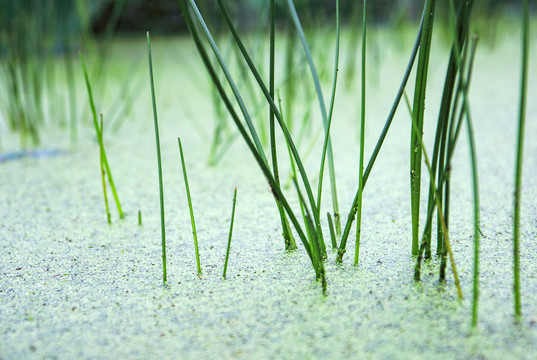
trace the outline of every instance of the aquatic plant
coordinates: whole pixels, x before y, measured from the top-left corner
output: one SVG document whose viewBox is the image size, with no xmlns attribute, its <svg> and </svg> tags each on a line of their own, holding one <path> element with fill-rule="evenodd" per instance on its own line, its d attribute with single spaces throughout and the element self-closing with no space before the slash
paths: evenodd
<svg viewBox="0 0 537 360">
<path fill-rule="evenodd" d="M 196 263 L 197 265 L 197 271 L 198 275 L 201 275 L 202 271 L 201 269 L 199 253 L 197 235 L 195 220 L 191 196 L 189 186 L 186 168 L 182 146 L 180 138 L 178 138 L 178 144 L 181 162 L 183 176 L 187 198 L 191 223 L 194 243 Z"/>
<path fill-rule="evenodd" d="M 359 176 L 358 193 L 357 214 L 357 218 L 356 223 L 357 223 L 355 247 L 355 252 L 354 265 L 358 265 L 359 261 L 359 254 L 361 235 L 361 224 L 362 206 L 363 184 L 364 160 L 365 129 L 365 119 L 366 97 L 366 39 L 367 29 L 366 16 L 367 12 L 366 9 L 367 1 L 363 0 L 362 34 L 362 54 L 361 89 L 361 108 L 360 115 L 361 113 L 360 130 Z"/>
<path fill-rule="evenodd" d="M 523 152 L 525 129 L 528 73 L 529 53 L 529 4 L 527 0 L 523 0 L 522 35 L 522 52 L 520 88 L 520 97 L 517 138 L 515 174 L 514 207 L 513 226 L 513 256 L 514 278 L 513 292 L 514 294 L 514 307 L 515 317 L 518 322 L 522 316 L 521 303 L 520 280 L 520 219 L 521 213 L 520 209 L 522 177 Z"/>
<path fill-rule="evenodd" d="M 235 187 L 234 192 L 232 209 L 231 216 L 229 232 L 225 260 L 223 274 L 223 279 L 226 279 L 226 275 L 228 262 L 232 236 L 234 221 L 235 216 L 235 212 L 237 193 L 237 187 Z"/>
<path fill-rule="evenodd" d="M 158 168 L 159 190 L 161 229 L 162 264 L 163 278 L 163 283 L 167 283 L 166 256 L 166 242 L 165 219 L 164 193 L 162 175 L 162 167 L 160 143 L 157 109 L 155 95 L 152 60 L 150 39 L 149 30 L 147 34 L 148 58 L 149 72 L 150 77 L 151 93 L 153 113 L 155 134 L 155 138 Z"/>
</svg>

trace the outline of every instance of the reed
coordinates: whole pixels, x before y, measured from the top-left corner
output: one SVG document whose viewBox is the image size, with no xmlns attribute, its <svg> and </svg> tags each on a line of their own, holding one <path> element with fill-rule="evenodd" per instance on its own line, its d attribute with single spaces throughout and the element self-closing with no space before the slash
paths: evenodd
<svg viewBox="0 0 537 360">
<path fill-rule="evenodd" d="M 150 38 L 149 31 L 147 33 L 148 59 L 149 71 L 151 89 L 151 93 L 153 113 L 157 159 L 158 170 L 159 186 L 160 215 L 161 235 L 162 261 L 163 283 L 167 284 L 166 253 L 166 242 L 165 219 L 164 192 L 163 186 L 162 169 L 161 153 L 158 120 L 153 73 L 152 59 Z"/>
<path fill-rule="evenodd" d="M 230 249 L 231 245 L 232 234 L 234 222 L 237 193 L 237 188 L 236 186 L 234 190 L 233 203 L 231 215 L 230 225 L 228 239 L 227 247 L 224 266 L 223 275 L 223 279 L 226 279 L 226 275 L 229 256 Z"/>
<path fill-rule="evenodd" d="M 181 140 L 178 137 L 178 144 L 181 162 L 183 176 L 185 187 L 188 203 L 190 217 L 195 251 L 195 255 L 198 275 L 202 275 L 199 252 L 198 244 L 197 233 L 193 208 L 188 179 Z"/>
<path fill-rule="evenodd" d="M 526 111 L 528 74 L 529 54 L 529 2 L 526 0 L 522 0 L 523 7 L 522 28 L 522 52 L 520 88 L 520 96 L 517 137 L 516 152 L 515 179 L 513 229 L 513 265 L 514 283 L 513 287 L 515 320 L 520 321 L 522 317 L 521 302 L 520 279 L 520 222 L 521 212 L 520 208 L 522 180 L 523 150 L 524 144 Z"/>
<path fill-rule="evenodd" d="M 356 221 L 357 225 L 355 247 L 354 265 L 357 266 L 359 261 L 359 254 L 361 235 L 362 198 L 363 194 L 363 182 L 364 160 L 365 129 L 365 119 L 366 97 L 366 32 L 367 28 L 366 17 L 367 10 L 366 12 L 367 1 L 363 0 L 363 7 L 362 30 L 362 48 L 361 95 L 361 111 L 360 132 L 359 177 L 357 211 L 357 217 Z"/>
</svg>

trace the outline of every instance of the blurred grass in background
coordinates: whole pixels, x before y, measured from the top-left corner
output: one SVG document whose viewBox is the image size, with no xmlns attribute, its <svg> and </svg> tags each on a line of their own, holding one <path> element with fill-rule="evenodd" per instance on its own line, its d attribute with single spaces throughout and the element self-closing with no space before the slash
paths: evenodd
<svg viewBox="0 0 537 360">
<path fill-rule="evenodd" d="M 155 33 L 172 35 L 186 33 L 187 29 L 176 0 L 0 0 L 0 141 L 8 130 L 19 135 L 22 148 L 38 146 L 40 141 L 39 129 L 48 121 L 70 130 L 71 145 L 75 146 L 82 110 L 78 103 L 77 84 L 81 82 L 77 52 L 82 51 L 91 56 L 90 75 L 95 84 L 96 94 L 104 94 L 107 86 L 107 74 L 115 74 L 108 63 L 113 37 L 144 34 L 148 29 Z M 370 3 L 368 11 L 368 23 L 373 26 L 398 26 L 417 23 L 423 0 L 379 0 Z M 229 0 L 227 5 L 240 31 L 263 32 L 268 25 L 268 2 L 264 0 Z M 329 31 L 335 24 L 335 0 L 296 0 L 295 4 L 305 29 Z M 519 1 L 507 0 L 482 0 L 476 6 L 474 13 L 481 33 L 494 33 L 493 19 L 506 14 L 518 14 L 520 10 Z M 340 0 L 342 26 L 359 31 L 361 20 L 361 2 L 354 0 Z M 213 31 L 224 30 L 224 25 L 215 0 L 199 0 L 199 5 Z M 288 31 L 290 24 L 284 1 L 277 1 L 275 11 L 278 31 Z M 116 114 L 129 104 L 129 83 L 117 95 Z M 447 25 L 448 2 L 439 2 L 438 21 Z"/>
</svg>

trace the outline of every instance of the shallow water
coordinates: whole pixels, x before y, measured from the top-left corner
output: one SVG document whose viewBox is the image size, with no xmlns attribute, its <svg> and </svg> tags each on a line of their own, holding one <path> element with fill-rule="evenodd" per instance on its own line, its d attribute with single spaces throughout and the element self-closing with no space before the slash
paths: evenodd
<svg viewBox="0 0 537 360">
<path fill-rule="evenodd" d="M 532 358 L 537 344 L 537 237 L 535 232 L 537 156 L 537 103 L 529 101 L 524 176 L 522 234 L 522 266 L 523 322 L 514 324 L 511 288 L 511 208 L 518 69 L 511 62 L 518 49 L 518 38 L 507 38 L 495 48 L 478 52 L 470 97 L 476 132 L 481 186 L 482 239 L 480 320 L 477 330 L 470 331 L 473 251 L 472 193 L 465 132 L 454 160 L 451 236 L 465 300 L 458 301 L 450 271 L 446 285 L 438 286 L 438 261 L 424 265 L 422 284 L 412 282 L 414 261 L 410 255 L 410 227 L 407 153 L 410 125 L 405 108 L 398 114 L 365 190 L 363 228 L 359 268 L 351 265 L 355 245 L 350 240 L 343 266 L 335 265 L 333 252 L 326 262 L 328 293 L 324 296 L 301 244 L 295 253 L 284 253 L 276 207 L 262 175 L 243 143 L 237 140 L 217 167 L 207 167 L 208 142 L 193 130 L 195 120 L 205 125 L 212 115 L 210 101 L 184 85 L 188 76 L 173 65 L 177 59 L 159 57 L 159 44 L 155 43 L 154 56 L 161 61 L 157 77 L 167 219 L 168 287 L 162 285 L 157 171 L 149 94 L 145 87 L 132 116 L 118 134 L 107 135 L 107 153 L 127 218 L 120 222 L 112 204 L 113 225 L 107 226 L 99 174 L 98 149 L 89 128 L 81 137 L 77 149 L 71 155 L 48 158 L 25 158 L 0 164 L 2 179 L 0 195 L 1 210 L 0 358 L 260 358 L 330 358 L 353 357 L 382 359 L 457 358 Z M 338 96 L 333 132 L 341 212 L 346 215 L 356 188 L 358 96 L 356 92 Z M 379 57 L 377 81 L 370 83 L 366 138 L 368 155 L 382 126 L 409 54 L 389 49 Z M 182 137 L 196 217 L 203 275 L 198 278 L 176 139 Z M 426 135 L 434 133 L 433 123 L 445 66 L 442 50 L 432 60 Z M 226 281 L 221 280 L 234 186 L 238 187 L 237 212 Z M 67 147 L 67 136 L 51 129 L 43 146 Z M 309 172 L 317 171 L 317 148 L 305 161 Z M 531 79 L 528 99 L 537 98 L 537 83 Z M 330 210 L 329 190 L 326 186 L 323 213 Z M 188 116 L 181 99 L 188 96 L 190 106 Z M 142 210 L 143 226 L 137 226 L 137 211 Z M 282 174 L 289 174 L 288 165 L 282 165 Z M 533 61 L 530 73 L 537 71 Z M 279 154 L 285 160 L 285 148 Z"/>
</svg>

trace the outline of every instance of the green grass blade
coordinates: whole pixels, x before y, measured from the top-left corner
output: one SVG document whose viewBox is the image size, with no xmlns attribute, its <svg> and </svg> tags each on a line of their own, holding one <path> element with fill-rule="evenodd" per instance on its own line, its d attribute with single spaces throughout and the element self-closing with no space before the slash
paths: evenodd
<svg viewBox="0 0 537 360">
<path fill-rule="evenodd" d="M 519 322 L 522 316 L 521 305 L 520 278 L 520 217 L 521 213 L 520 208 L 522 180 L 523 152 L 525 129 L 527 90 L 528 69 L 529 59 L 529 5 L 527 0 L 523 0 L 522 41 L 522 58 L 520 88 L 520 96 L 518 125 L 516 155 L 515 178 L 514 204 L 513 229 L 513 248 L 514 285 L 513 289 L 514 295 L 514 308 L 516 320 Z"/>
<path fill-rule="evenodd" d="M 151 92 L 153 112 L 155 135 L 158 168 L 159 186 L 160 213 L 161 225 L 161 237 L 162 255 L 163 277 L 163 283 L 167 283 L 166 258 L 165 214 L 163 182 L 162 175 L 162 168 L 160 144 L 158 121 L 156 102 L 154 84 L 152 61 L 150 38 L 149 32 L 147 32 L 148 58 Z"/>
<path fill-rule="evenodd" d="M 195 220 L 192 203 L 187 174 L 183 151 L 181 141 L 178 137 L 178 143 L 181 161 L 183 175 L 187 197 L 188 203 L 191 222 L 194 243 L 196 260 L 198 276 L 202 273 L 201 269 L 199 253 L 197 237 L 197 233 L 195 224 Z"/>
<path fill-rule="evenodd" d="M 357 266 L 359 261 L 359 254 L 361 235 L 361 223 L 362 207 L 363 185 L 364 157 L 365 129 L 365 119 L 366 97 L 366 31 L 367 27 L 366 20 L 366 11 L 367 1 L 363 0 L 362 47 L 362 52 L 361 97 L 361 113 L 360 136 L 359 185 L 358 190 L 357 217 L 356 221 L 357 225 L 355 247 L 355 254 L 354 265 Z"/>
<path fill-rule="evenodd" d="M 274 101 L 275 97 L 275 5 L 274 0 L 270 0 L 270 18 L 269 20 L 270 32 L 269 71 L 269 91 L 271 99 Z M 275 122 L 275 116 L 273 108 L 269 107 L 269 114 L 270 141 L 273 172 L 276 182 L 280 183 L 277 156 L 276 145 Z M 277 204 L 281 220 L 284 240 L 285 242 L 285 247 L 287 251 L 291 251 L 297 248 L 283 208 L 278 200 Z"/>
<path fill-rule="evenodd" d="M 225 260 L 224 268 L 223 273 L 223 279 L 226 279 L 226 275 L 228 262 L 231 243 L 233 227 L 235 214 L 236 201 L 237 193 L 237 187 L 235 187 L 234 192 L 232 211 L 231 216 L 229 233 L 228 237 L 228 241 Z"/>
</svg>

